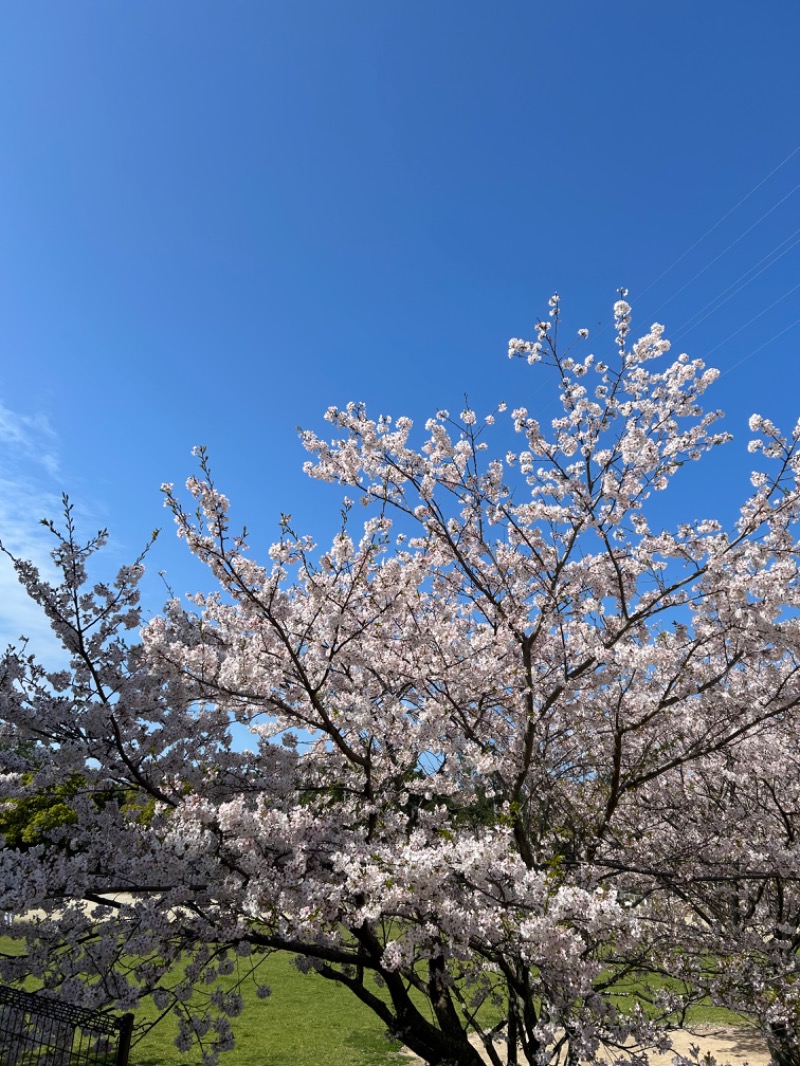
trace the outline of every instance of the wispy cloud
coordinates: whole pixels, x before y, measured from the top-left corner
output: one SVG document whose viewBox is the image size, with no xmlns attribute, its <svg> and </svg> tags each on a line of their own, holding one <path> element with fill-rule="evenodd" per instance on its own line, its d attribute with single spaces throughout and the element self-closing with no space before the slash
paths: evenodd
<svg viewBox="0 0 800 1066">
<path fill-rule="evenodd" d="M 45 416 L 15 413 L 0 401 L 0 541 L 13 555 L 32 560 L 47 577 L 55 576 L 49 554 L 54 545 L 52 536 L 39 522 L 44 517 L 57 517 L 61 509 L 58 437 Z M 41 609 L 29 599 L 18 583 L 10 560 L 4 554 L 0 559 L 0 650 L 10 643 L 18 644 L 21 636 L 30 638 L 30 647 L 48 664 L 60 661 L 63 654 Z"/>
<path fill-rule="evenodd" d="M 0 400 L 0 443 L 5 454 L 2 461 L 4 467 L 11 459 L 11 465 L 17 465 L 21 458 L 41 467 L 54 478 L 59 472 L 57 435 L 45 415 L 24 415 L 13 412 Z"/>
</svg>

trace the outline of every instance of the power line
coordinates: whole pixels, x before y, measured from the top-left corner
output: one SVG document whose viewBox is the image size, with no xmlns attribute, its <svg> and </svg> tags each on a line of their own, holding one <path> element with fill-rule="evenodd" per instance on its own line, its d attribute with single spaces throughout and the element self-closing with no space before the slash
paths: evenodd
<svg viewBox="0 0 800 1066">
<path fill-rule="evenodd" d="M 800 318 L 798 318 L 762 344 L 757 348 L 753 350 L 735 363 L 720 373 L 720 378 L 731 372 L 752 357 L 786 333 L 800 324 Z"/>
<path fill-rule="evenodd" d="M 788 237 L 783 240 L 752 267 L 747 270 L 670 334 L 676 341 L 680 336 L 692 331 L 764 272 L 773 266 L 800 243 L 800 227 Z M 775 257 L 775 253 L 789 241 L 793 242 Z M 752 277 L 746 278 L 751 273 Z"/>
<path fill-rule="evenodd" d="M 712 259 L 691 278 L 667 298 L 649 317 L 655 316 L 676 297 L 703 274 L 780 206 L 800 189 L 800 183 L 798 183 L 776 203 L 765 212 L 724 249 Z M 799 145 L 796 151 L 800 150 Z"/>
<path fill-rule="evenodd" d="M 699 325 L 800 243 L 800 238 L 793 240 L 800 232 L 798 228 L 708 302 L 679 327 L 675 334 L 685 334 Z M 645 295 L 692 251 L 704 241 L 727 219 L 746 202 L 780 170 L 800 152 L 799 144 L 770 171 L 654 279 L 635 299 L 637 303 Z M 800 189 L 799 182 L 749 226 L 733 241 L 662 303 L 649 318 L 657 314 L 678 295 L 684 291 Z M 798 283 L 715 346 L 710 352 L 716 351 L 800 287 Z M 798 324 L 794 322 L 733 366 L 737 366 Z M 607 321 L 594 335 L 595 341 L 609 330 L 611 324 Z M 787 242 L 794 240 L 789 246 L 768 262 Z"/>
<path fill-rule="evenodd" d="M 709 236 L 776 173 L 800 151 L 800 143 L 774 168 L 762 179 L 743 197 L 721 217 L 704 233 L 696 240 L 667 267 L 637 296 L 638 300 L 648 292 L 692 251 Z"/>
<path fill-rule="evenodd" d="M 800 288 L 800 282 L 798 282 L 781 296 L 750 319 L 713 348 L 706 352 L 707 357 L 724 345 L 765 314 L 776 306 L 792 293 Z M 753 351 L 750 355 L 755 354 Z M 736 366 L 740 365 L 737 362 Z M 749 355 L 745 358 L 751 357 Z M 780 336 L 781 334 L 775 335 Z"/>
</svg>

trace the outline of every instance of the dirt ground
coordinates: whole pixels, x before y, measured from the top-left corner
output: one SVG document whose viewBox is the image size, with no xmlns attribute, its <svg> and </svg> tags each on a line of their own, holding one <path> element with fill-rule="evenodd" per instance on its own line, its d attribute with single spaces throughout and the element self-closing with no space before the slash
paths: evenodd
<svg viewBox="0 0 800 1066">
<path fill-rule="evenodd" d="M 700 1057 L 710 1053 L 721 1063 L 729 1063 L 733 1066 L 748 1063 L 752 1066 L 768 1066 L 770 1058 L 766 1045 L 760 1035 L 754 1029 L 709 1025 L 694 1027 L 691 1032 L 684 1030 L 679 1031 L 673 1036 L 674 1050 L 681 1054 L 688 1054 L 690 1046 L 696 1043 L 700 1048 Z M 651 1054 L 651 1062 L 668 1066 L 675 1052 L 664 1055 Z"/>
<path fill-rule="evenodd" d="M 650 1060 L 653 1066 L 670 1066 L 675 1053 L 688 1055 L 691 1045 L 699 1045 L 701 1058 L 709 1053 L 715 1057 L 719 1063 L 737 1066 L 747 1063 L 751 1066 L 768 1066 L 770 1057 L 765 1044 L 757 1032 L 747 1028 L 737 1028 L 714 1025 L 701 1025 L 688 1030 L 679 1030 L 673 1035 L 674 1051 L 666 1054 L 650 1053 Z M 404 1052 L 409 1063 L 422 1063 L 420 1059 L 411 1052 Z"/>
</svg>

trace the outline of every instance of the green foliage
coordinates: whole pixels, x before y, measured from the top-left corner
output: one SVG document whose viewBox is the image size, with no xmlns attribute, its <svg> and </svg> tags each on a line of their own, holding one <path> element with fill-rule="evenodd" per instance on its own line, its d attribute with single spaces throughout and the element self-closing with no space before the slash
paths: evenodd
<svg viewBox="0 0 800 1066">
<path fill-rule="evenodd" d="M 28 797 L 11 799 L 0 805 L 0 830 L 7 848 L 24 850 L 42 843 L 63 846 L 60 830 L 77 822 L 77 815 L 70 802 L 86 784 L 81 775 L 74 774 L 64 783 L 38 791 Z M 23 776 L 24 785 L 34 785 L 36 775 L 29 773 Z"/>
<path fill-rule="evenodd" d="M 63 830 L 78 821 L 78 816 L 71 801 L 87 787 L 86 779 L 79 773 L 72 774 L 66 782 L 37 790 L 35 771 L 23 774 L 22 783 L 35 789 L 26 797 L 9 799 L 0 804 L 0 831 L 5 848 L 23 851 L 40 844 L 61 847 L 67 846 Z M 92 794 L 92 801 L 100 811 L 111 799 L 120 802 L 120 809 L 139 824 L 148 825 L 152 818 L 155 807 L 155 800 L 131 790 L 120 791 L 112 788 Z"/>
</svg>

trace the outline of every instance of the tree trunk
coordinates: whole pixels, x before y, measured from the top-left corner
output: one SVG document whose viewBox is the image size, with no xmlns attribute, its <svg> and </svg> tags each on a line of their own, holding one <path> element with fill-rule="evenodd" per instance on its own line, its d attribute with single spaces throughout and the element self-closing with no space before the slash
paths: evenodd
<svg viewBox="0 0 800 1066">
<path fill-rule="evenodd" d="M 797 1033 L 793 1032 L 786 1023 L 771 1023 L 767 1037 L 767 1042 L 771 1057 L 776 1066 L 800 1066 L 800 1044 Z"/>
<path fill-rule="evenodd" d="M 423 1032 L 413 1030 L 395 1034 L 407 1048 L 419 1056 L 427 1066 L 485 1066 L 479 1051 L 469 1042 L 466 1032 L 459 1035 L 442 1033 L 438 1030 Z"/>
</svg>

